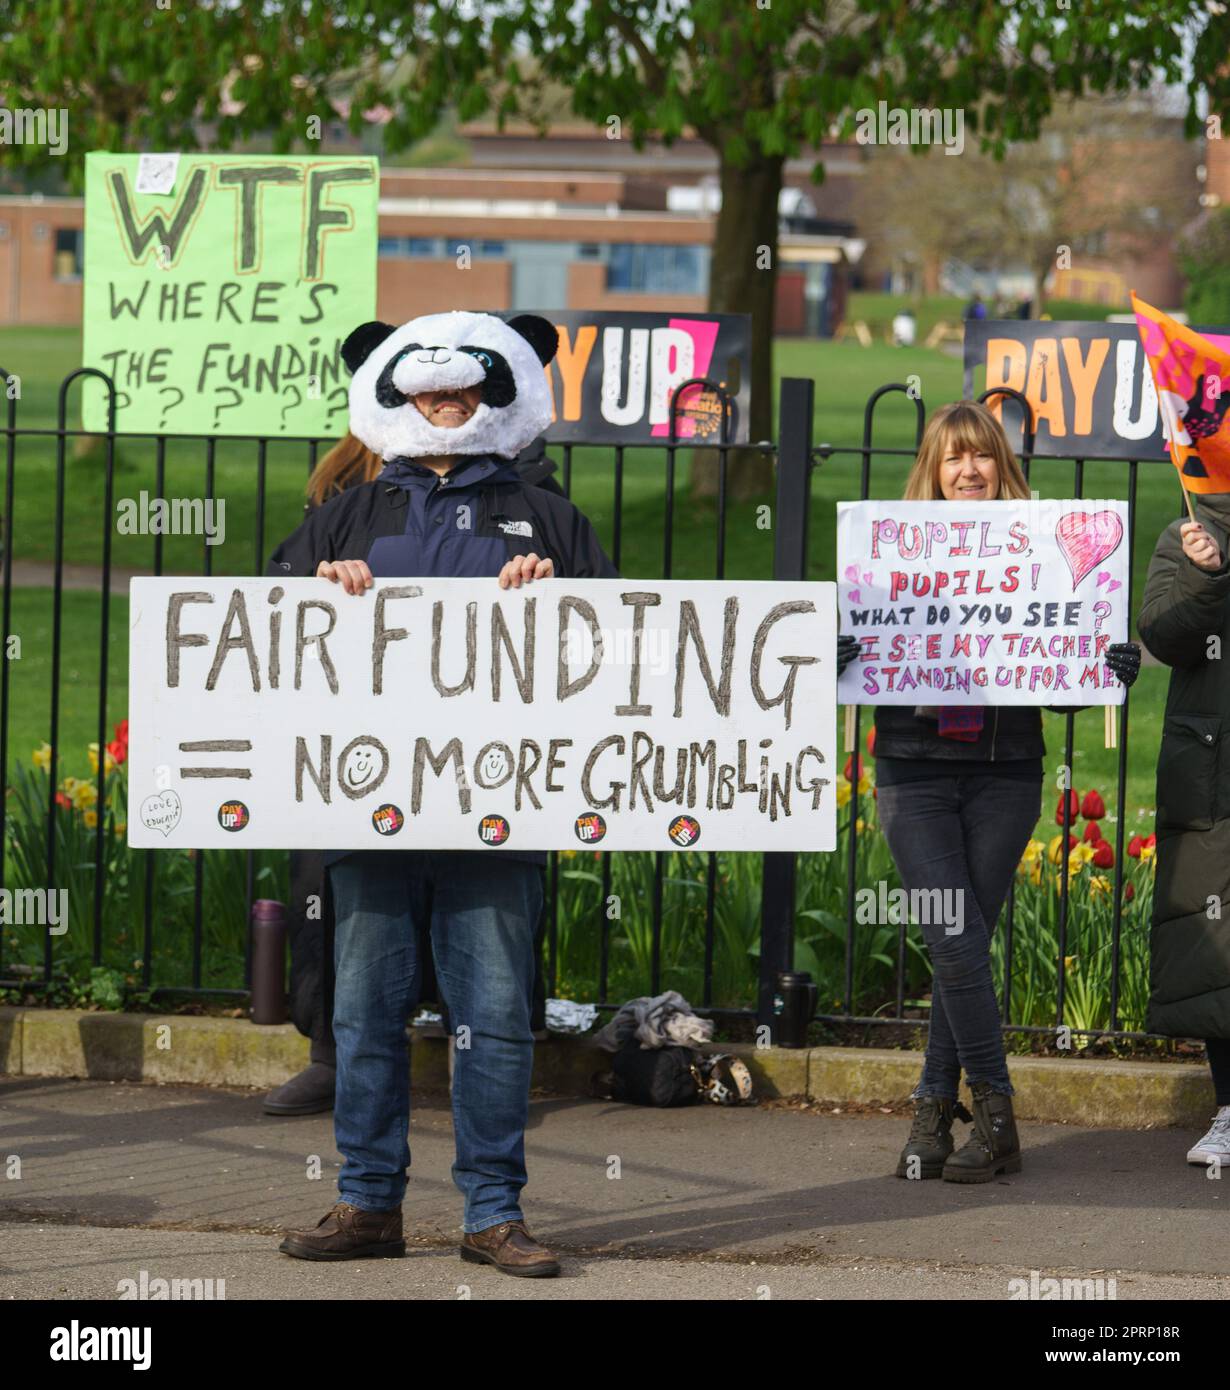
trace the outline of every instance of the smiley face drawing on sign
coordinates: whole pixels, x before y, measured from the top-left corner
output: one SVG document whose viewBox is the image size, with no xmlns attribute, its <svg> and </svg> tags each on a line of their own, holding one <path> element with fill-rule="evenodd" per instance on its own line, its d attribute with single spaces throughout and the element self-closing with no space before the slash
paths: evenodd
<svg viewBox="0 0 1230 1390">
<path fill-rule="evenodd" d="M 338 757 L 338 782 L 345 795 L 352 799 L 358 799 L 377 789 L 384 780 L 389 768 L 389 755 L 383 744 L 372 736 L 360 736 L 349 743 Z"/>
<path fill-rule="evenodd" d="M 478 786 L 486 790 L 498 789 L 511 778 L 513 769 L 512 751 L 505 743 L 493 742 L 481 749 L 476 760 L 476 779 Z"/>
<path fill-rule="evenodd" d="M 164 837 L 169 835 L 181 819 L 182 807 L 178 794 L 170 789 L 146 797 L 140 806 L 140 816 L 142 823 L 146 828 L 159 831 Z"/>
</svg>

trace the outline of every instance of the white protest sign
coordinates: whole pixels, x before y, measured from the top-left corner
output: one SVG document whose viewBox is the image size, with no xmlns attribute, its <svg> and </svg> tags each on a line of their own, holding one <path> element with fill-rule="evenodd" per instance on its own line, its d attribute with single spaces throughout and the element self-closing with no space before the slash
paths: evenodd
<svg viewBox="0 0 1230 1390">
<path fill-rule="evenodd" d="M 548 580 L 501 592 L 493 578 L 383 581 L 356 597 L 321 579 L 136 578 L 130 589 L 129 844 L 140 847 L 415 848 L 827 850 L 836 846 L 836 587 L 833 583 L 580 581 Z"/>
<path fill-rule="evenodd" d="M 1124 688 L 1104 662 L 1108 645 L 1127 640 L 1128 522 L 1126 502 L 1033 499 L 1028 500 L 907 502 L 886 500 L 838 503 L 838 573 L 842 632 L 858 637 L 863 649 L 838 682 L 843 702 L 876 705 L 1102 705 L 1122 703 Z"/>
</svg>

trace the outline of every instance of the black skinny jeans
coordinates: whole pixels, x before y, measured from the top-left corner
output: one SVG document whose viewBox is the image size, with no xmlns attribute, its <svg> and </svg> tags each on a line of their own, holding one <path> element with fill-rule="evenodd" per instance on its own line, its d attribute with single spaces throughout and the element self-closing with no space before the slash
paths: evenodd
<svg viewBox="0 0 1230 1390">
<path fill-rule="evenodd" d="M 1012 1094 L 990 961 L 991 935 L 1019 862 L 1040 813 L 1042 782 L 987 773 L 988 764 L 978 764 L 978 771 L 879 786 L 877 801 L 880 821 L 906 892 L 939 890 L 944 920 L 919 923 L 933 968 L 932 999 L 925 1064 L 915 1095 L 957 1099 L 962 1067 L 969 1083 L 984 1082 L 997 1092 Z"/>
<path fill-rule="evenodd" d="M 1215 1090 L 1216 1102 L 1219 1107 L 1230 1104 L 1230 1039 L 1208 1039 L 1205 1044 Z"/>
</svg>

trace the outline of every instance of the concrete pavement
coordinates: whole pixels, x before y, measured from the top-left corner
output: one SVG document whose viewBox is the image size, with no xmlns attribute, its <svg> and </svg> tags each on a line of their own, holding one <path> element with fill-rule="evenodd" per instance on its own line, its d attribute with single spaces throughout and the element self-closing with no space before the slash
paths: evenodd
<svg viewBox="0 0 1230 1390">
<path fill-rule="evenodd" d="M 1194 1133 L 1023 1125 L 1026 1165 L 1022 1174 L 977 1188 L 890 1177 L 909 1122 L 902 1115 L 821 1113 L 789 1106 L 658 1111 L 591 1101 L 539 1099 L 532 1106 L 525 1210 L 532 1228 L 564 1255 L 565 1277 L 557 1281 L 515 1281 L 455 1258 L 460 1201 L 451 1181 L 452 1133 L 446 1097 L 420 1097 L 411 1134 L 413 1162 L 404 1219 L 412 1248 L 406 1260 L 314 1265 L 277 1254 L 277 1231 L 316 1222 L 333 1200 L 338 1165 L 329 1115 L 280 1120 L 261 1114 L 259 1093 L 60 1079 L 0 1078 L 0 1163 L 19 1157 L 21 1174 L 0 1186 L 0 1298 L 113 1298 L 123 1278 L 225 1278 L 225 1298 L 595 1298 L 747 1297 L 1008 1298 L 1013 1277 L 1114 1277 L 1119 1298 L 1223 1298 L 1230 1289 L 1226 1216 L 1230 1179 L 1212 1180 L 1182 1159 Z"/>
</svg>

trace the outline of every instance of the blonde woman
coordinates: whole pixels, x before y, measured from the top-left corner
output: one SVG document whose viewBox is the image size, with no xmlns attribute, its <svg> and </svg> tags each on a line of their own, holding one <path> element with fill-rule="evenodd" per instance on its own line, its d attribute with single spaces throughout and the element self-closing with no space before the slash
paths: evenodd
<svg viewBox="0 0 1230 1390">
<path fill-rule="evenodd" d="M 1021 1169 L 1021 1155 L 990 958 L 991 934 L 1022 854 L 1039 817 L 1045 746 L 1037 707 L 880 707 L 875 712 L 878 817 L 906 890 L 941 890 L 939 901 L 963 904 L 958 930 L 948 930 L 943 922 L 920 924 L 934 972 L 925 1065 L 916 1091 L 913 1123 L 896 1175 L 975 1183 Z M 999 423 L 982 404 L 964 401 L 939 408 L 929 422 L 903 496 L 908 500 L 988 501 L 1029 498 L 1029 487 Z M 1129 642 L 1110 646 L 1105 663 L 1126 686 L 1139 670 L 1140 647 Z M 955 1153 L 951 1130 L 955 1116 L 974 1123 L 967 1143 Z M 973 1116 L 957 1100 L 962 1068 L 973 1099 Z"/>
<path fill-rule="evenodd" d="M 319 460 L 309 478 L 306 489 L 307 509 L 317 508 L 352 485 L 373 481 L 385 467 L 384 460 L 349 432 Z"/>
</svg>

